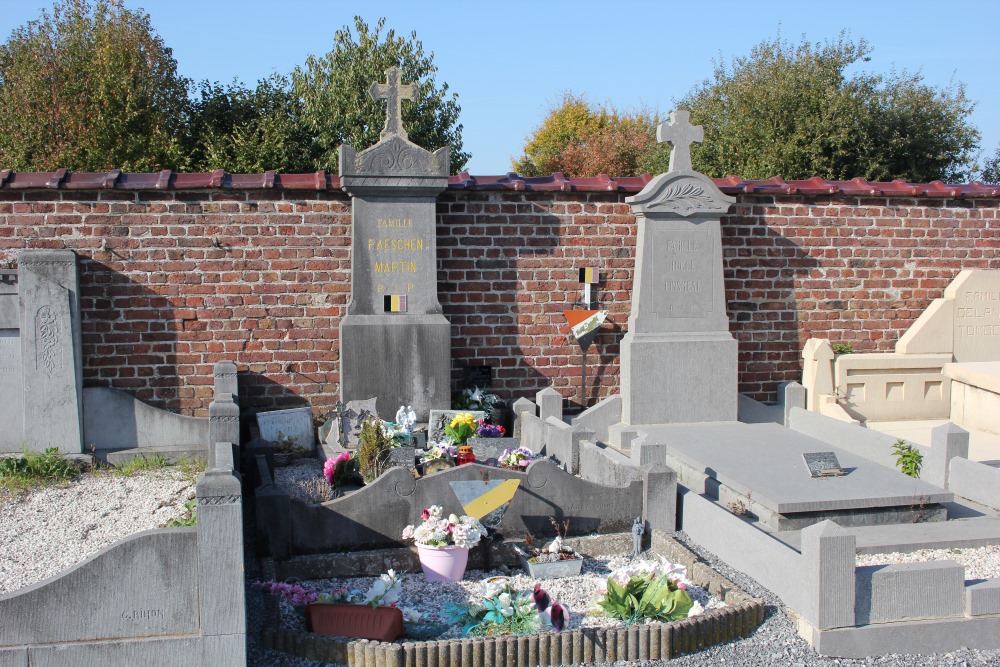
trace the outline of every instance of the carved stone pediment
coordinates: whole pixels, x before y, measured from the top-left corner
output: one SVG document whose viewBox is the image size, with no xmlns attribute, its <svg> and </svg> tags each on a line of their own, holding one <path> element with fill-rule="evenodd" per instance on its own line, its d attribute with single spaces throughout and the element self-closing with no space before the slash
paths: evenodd
<svg viewBox="0 0 1000 667">
<path fill-rule="evenodd" d="M 709 178 L 700 173 L 688 170 L 682 170 L 659 175 L 649 182 L 643 190 L 636 195 L 625 199 L 636 213 L 642 213 L 649 217 L 655 217 L 659 215 L 688 217 L 711 215 L 718 218 L 727 212 L 729 208 L 737 200 L 722 193 Z"/>
<path fill-rule="evenodd" d="M 387 137 L 359 154 L 349 145 L 341 145 L 340 160 L 340 173 L 342 177 L 358 176 L 377 177 L 448 177 L 450 152 L 446 146 L 432 153 L 399 136 L 395 135 Z"/>
</svg>

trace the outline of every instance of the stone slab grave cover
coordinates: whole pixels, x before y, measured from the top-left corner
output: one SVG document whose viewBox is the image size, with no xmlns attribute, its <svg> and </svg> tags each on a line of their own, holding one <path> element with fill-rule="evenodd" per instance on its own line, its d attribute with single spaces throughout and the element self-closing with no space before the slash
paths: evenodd
<svg viewBox="0 0 1000 667">
<path fill-rule="evenodd" d="M 775 424 L 716 423 L 660 426 L 650 429 L 649 437 L 666 447 L 667 465 L 677 470 L 683 484 L 700 492 L 697 479 L 704 478 L 704 493 L 724 503 L 742 501 L 767 526 L 776 530 L 797 529 L 824 519 L 831 519 L 843 526 L 909 523 L 919 514 L 921 521 L 944 520 L 947 514 L 939 504 L 953 501 L 952 493 Z M 833 452 L 846 475 L 812 479 L 803 466 L 803 454 L 819 451 Z"/>
<path fill-rule="evenodd" d="M 628 332 L 622 341 L 621 366 L 622 423 L 628 425 L 737 420 L 737 344 L 730 332 L 724 295 L 720 218 L 736 200 L 721 193 L 709 178 L 690 169 L 689 143 L 702 140 L 702 128 L 689 125 L 687 111 L 675 111 L 670 114 L 671 123 L 658 126 L 658 141 L 673 143 L 669 171 L 652 179 L 640 193 L 626 199 L 637 218 L 636 274 Z"/>
<path fill-rule="evenodd" d="M 257 421 L 262 439 L 277 443 L 288 442 L 295 446 L 312 452 L 315 445 L 313 422 L 311 410 L 306 407 L 257 413 Z"/>
<path fill-rule="evenodd" d="M 344 402 L 376 396 L 378 414 L 392 415 L 399 405 L 413 405 L 419 423 L 427 419 L 430 410 L 450 405 L 450 327 L 438 299 L 436 241 L 436 198 L 448 185 L 450 150 L 447 146 L 431 153 L 409 141 L 401 120 L 401 101 L 417 97 L 417 84 L 402 84 L 398 67 L 387 69 L 387 84 L 374 84 L 369 92 L 375 100 L 387 99 L 386 124 L 378 143 L 358 154 L 349 144 L 340 146 L 339 164 L 342 187 L 352 198 L 353 253 L 351 298 L 340 326 L 341 356 L 341 397 Z"/>
</svg>

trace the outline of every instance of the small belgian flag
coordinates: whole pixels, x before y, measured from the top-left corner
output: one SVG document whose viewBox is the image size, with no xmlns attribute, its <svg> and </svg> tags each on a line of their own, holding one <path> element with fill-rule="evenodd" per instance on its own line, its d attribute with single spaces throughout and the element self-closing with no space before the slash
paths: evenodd
<svg viewBox="0 0 1000 667">
<path fill-rule="evenodd" d="M 595 284 L 600 282 L 599 275 L 599 269 L 590 267 L 579 269 L 579 282 L 587 284 Z"/>
<path fill-rule="evenodd" d="M 407 312 L 407 296 L 403 295 L 384 295 L 384 312 Z"/>
</svg>

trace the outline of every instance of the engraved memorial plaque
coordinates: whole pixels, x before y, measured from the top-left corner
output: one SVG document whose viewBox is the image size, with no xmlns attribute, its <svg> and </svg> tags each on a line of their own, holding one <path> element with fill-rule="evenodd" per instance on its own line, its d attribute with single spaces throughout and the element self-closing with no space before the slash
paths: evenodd
<svg viewBox="0 0 1000 667">
<path fill-rule="evenodd" d="M 666 231 L 654 237 L 652 274 L 655 278 L 653 301 L 654 312 L 659 316 L 675 318 L 703 318 L 713 313 L 714 276 L 712 259 L 713 239 L 709 230 L 693 229 L 681 231 Z"/>
<path fill-rule="evenodd" d="M 809 452 L 801 454 L 811 477 L 816 478 L 824 477 L 841 476 L 845 474 L 834 452 Z"/>
</svg>

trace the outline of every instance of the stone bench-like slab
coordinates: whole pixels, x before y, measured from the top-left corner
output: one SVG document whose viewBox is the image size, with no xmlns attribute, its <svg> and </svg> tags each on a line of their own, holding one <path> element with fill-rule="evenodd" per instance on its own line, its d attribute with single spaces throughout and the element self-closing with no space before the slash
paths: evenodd
<svg viewBox="0 0 1000 667">
<path fill-rule="evenodd" d="M 951 421 L 963 427 L 986 431 L 993 433 L 1000 433 L 1000 360 L 990 362 L 972 362 L 950 363 L 943 367 L 942 374 L 952 380 L 951 405 Z"/>
</svg>

